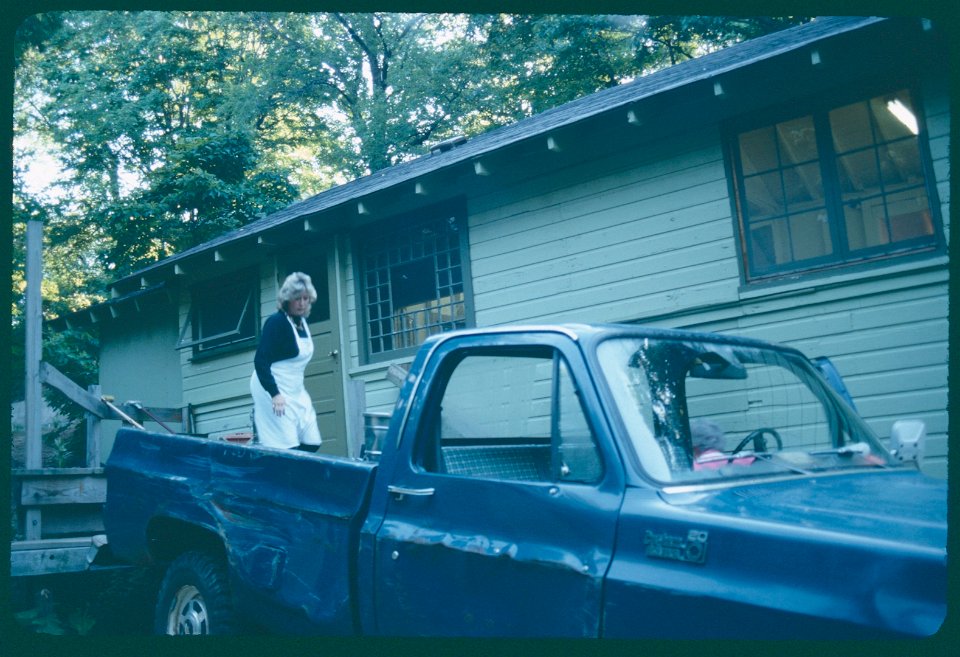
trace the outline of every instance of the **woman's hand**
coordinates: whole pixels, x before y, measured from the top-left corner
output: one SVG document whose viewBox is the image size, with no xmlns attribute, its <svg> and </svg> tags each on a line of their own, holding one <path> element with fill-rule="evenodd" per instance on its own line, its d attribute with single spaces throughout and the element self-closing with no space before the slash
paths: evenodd
<svg viewBox="0 0 960 657">
<path fill-rule="evenodd" d="M 278 417 L 284 415 L 285 407 L 285 399 L 282 394 L 278 393 L 278 394 L 272 397 L 272 404 L 274 412 Z"/>
</svg>

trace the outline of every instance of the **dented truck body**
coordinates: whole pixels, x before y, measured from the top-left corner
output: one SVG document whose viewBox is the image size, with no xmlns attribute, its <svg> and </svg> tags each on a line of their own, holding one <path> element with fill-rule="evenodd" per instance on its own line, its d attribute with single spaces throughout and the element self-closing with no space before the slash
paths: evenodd
<svg viewBox="0 0 960 657">
<path fill-rule="evenodd" d="M 112 553 L 133 563 L 171 565 L 158 601 L 157 630 L 172 633 L 219 633 L 252 623 L 278 632 L 340 635 L 810 638 L 924 636 L 936 633 L 946 614 L 946 486 L 897 461 L 801 353 L 752 340 L 630 326 L 558 326 L 468 330 L 434 337 L 425 342 L 404 381 L 377 461 L 339 458 L 122 429 L 107 465 L 108 491 L 105 520 Z"/>
</svg>

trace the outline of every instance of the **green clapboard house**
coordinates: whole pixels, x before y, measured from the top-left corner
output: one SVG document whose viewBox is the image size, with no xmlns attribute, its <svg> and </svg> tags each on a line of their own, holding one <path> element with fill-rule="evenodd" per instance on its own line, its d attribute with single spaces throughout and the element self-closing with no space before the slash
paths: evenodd
<svg viewBox="0 0 960 657">
<path fill-rule="evenodd" d="M 261 323 L 274 309 L 278 284 L 290 270 L 310 272 L 321 295 L 310 319 L 317 351 L 307 377 L 329 453 L 355 457 L 363 440 L 363 413 L 390 412 L 397 395 L 396 378 L 426 335 L 457 327 L 556 322 L 631 322 L 741 334 L 794 345 L 812 356 L 829 355 L 843 376 L 858 408 L 882 438 L 897 418 L 923 418 L 928 428 L 926 471 L 946 477 L 948 370 L 949 109 L 946 38 L 936 23 L 919 19 L 826 17 L 665 69 L 474 138 L 447 141 L 419 158 L 331 189 L 112 283 L 109 301 L 56 322 L 97 322 L 101 338 L 101 385 L 104 393 L 157 406 L 190 406 L 194 431 L 215 438 L 251 428 L 248 382 Z"/>
</svg>

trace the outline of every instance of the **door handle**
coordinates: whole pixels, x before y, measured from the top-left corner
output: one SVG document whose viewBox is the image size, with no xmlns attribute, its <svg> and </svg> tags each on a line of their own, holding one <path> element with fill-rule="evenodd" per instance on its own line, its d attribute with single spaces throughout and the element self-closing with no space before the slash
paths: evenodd
<svg viewBox="0 0 960 657">
<path fill-rule="evenodd" d="M 432 496 L 435 492 L 434 488 L 429 488 L 417 489 L 394 485 L 387 485 L 388 493 L 394 495 L 398 501 L 403 499 L 405 496 L 422 497 Z"/>
</svg>

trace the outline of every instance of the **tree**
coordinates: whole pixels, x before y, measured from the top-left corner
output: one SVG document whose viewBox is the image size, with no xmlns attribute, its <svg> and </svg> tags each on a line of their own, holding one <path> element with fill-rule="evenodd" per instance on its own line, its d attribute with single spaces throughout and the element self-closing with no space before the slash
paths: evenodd
<svg viewBox="0 0 960 657">
<path fill-rule="evenodd" d="M 348 13 L 295 14 L 174 12 L 68 12 L 28 22 L 19 48 L 18 95 L 24 129 L 42 134 L 59 148 L 81 216 L 106 228 L 107 260 L 119 275 L 245 224 L 302 196 L 420 155 L 432 143 L 459 134 L 474 135 L 710 49 L 795 23 L 800 19 L 740 19 L 717 17 L 682 17 Z"/>
<path fill-rule="evenodd" d="M 22 24 L 15 45 L 15 135 L 32 137 L 58 155 L 63 170 L 57 196 L 37 197 L 16 179 L 14 200 L 15 228 L 31 216 L 43 217 L 46 229 L 45 313 L 51 317 L 96 301 L 105 282 L 248 223 L 303 196 L 419 156 L 432 144 L 456 135 L 472 136 L 690 57 L 805 20 L 801 18 L 668 17 L 572 15 L 333 13 L 304 14 L 179 12 L 55 12 L 33 16 Z M 48 341 L 52 362 L 85 383 L 91 378 L 95 345 L 92 336 L 64 334 Z M 14 252 L 14 297 L 21 294 L 23 253 Z M 30 153 L 18 144 L 14 164 L 19 172 L 30 159 Z M 13 324 L 19 328 L 19 309 L 14 305 Z"/>
</svg>

